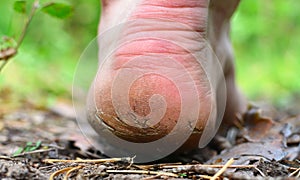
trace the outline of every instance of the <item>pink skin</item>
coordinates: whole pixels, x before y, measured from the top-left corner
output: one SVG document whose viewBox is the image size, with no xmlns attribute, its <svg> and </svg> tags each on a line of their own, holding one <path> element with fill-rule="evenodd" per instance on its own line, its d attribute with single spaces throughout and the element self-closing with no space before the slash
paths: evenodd
<svg viewBox="0 0 300 180">
<path fill-rule="evenodd" d="M 101 78 L 96 78 L 94 82 L 95 93 L 89 93 L 90 99 L 95 99 L 94 103 L 89 101 L 88 109 L 91 114 L 95 113 L 96 108 L 101 112 L 100 116 L 107 126 L 113 129 L 116 135 L 130 141 L 137 142 L 149 142 L 160 138 L 168 134 L 176 124 L 182 104 L 180 100 L 180 93 L 174 82 L 158 74 L 152 73 L 145 74 L 131 84 L 128 96 L 130 107 L 138 116 L 144 117 L 152 113 L 149 104 L 151 96 L 157 94 L 163 96 L 167 107 L 162 119 L 152 127 L 141 128 L 136 126 L 125 124 L 123 120 L 116 120 L 119 118 L 113 105 L 112 94 L 111 90 L 115 79 L 121 70 L 149 69 L 154 71 L 163 67 L 168 67 L 173 76 L 180 76 L 183 72 L 165 62 L 162 57 L 167 57 L 182 65 L 191 75 L 191 80 L 186 82 L 182 80 L 185 85 L 195 85 L 198 99 L 201 103 L 195 131 L 183 147 L 189 149 L 197 147 L 197 143 L 208 120 L 209 115 L 212 111 L 211 107 L 215 108 L 217 106 L 212 99 L 216 99 L 215 95 L 218 90 L 212 88 L 205 73 L 216 73 L 209 69 L 204 70 L 192 54 L 201 53 L 205 40 L 209 43 L 217 56 L 222 67 L 226 81 L 228 97 L 224 119 L 221 131 L 232 125 L 236 113 L 243 111 L 245 107 L 245 102 L 236 87 L 234 76 L 233 54 L 228 35 L 230 26 L 229 20 L 240 0 L 229 0 L 225 1 L 219 0 L 117 0 L 102 0 L 103 10 L 99 29 L 101 33 L 117 25 L 122 22 L 135 21 L 135 23 L 127 23 L 119 38 L 112 57 L 104 63 Z M 147 60 L 149 54 L 157 56 L 157 60 L 144 62 L 140 60 L 135 63 L 130 63 L 132 59 L 142 56 Z M 97 124 L 91 115 L 89 121 L 97 131 Z M 200 59 L 209 65 L 213 63 L 213 59 Z M 122 101 L 117 99 L 122 108 Z"/>
</svg>

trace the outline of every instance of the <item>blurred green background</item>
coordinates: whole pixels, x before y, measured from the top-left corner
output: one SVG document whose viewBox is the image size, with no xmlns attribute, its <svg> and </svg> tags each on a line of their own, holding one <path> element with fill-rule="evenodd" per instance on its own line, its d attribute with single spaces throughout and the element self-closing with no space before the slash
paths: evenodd
<svg viewBox="0 0 300 180">
<path fill-rule="evenodd" d="M 261 100 L 270 102 L 277 106 L 284 107 L 299 98 L 300 82 L 298 72 L 300 68 L 300 19 L 300 0 L 242 0 L 239 7 L 232 20 L 232 30 L 231 35 L 236 56 L 237 74 L 237 79 L 240 87 L 246 96 L 253 101 Z M 0 91 L 2 98 L 8 93 L 11 101 L 27 100 L 33 103 L 47 106 L 59 98 L 71 99 L 72 80 L 77 61 L 86 46 L 96 36 L 99 18 L 100 6 L 99 0 L 73 0 L 68 2 L 74 6 L 74 15 L 65 20 L 60 20 L 41 13 L 37 14 L 32 23 L 18 54 L 6 67 L 0 76 Z M 13 0 L 0 0 L 0 37 L 4 35 L 18 37 L 24 24 L 24 18 L 12 10 Z"/>
<path fill-rule="evenodd" d="M 235 52 L 237 68 L 237 77 L 239 85 L 248 98 L 252 100 L 256 100 L 267 101 L 275 105 L 280 108 L 299 108 L 300 82 L 299 74 L 300 66 L 300 1 L 296 0 L 242 0 L 238 9 L 232 20 L 232 30 L 231 35 Z"/>
</svg>

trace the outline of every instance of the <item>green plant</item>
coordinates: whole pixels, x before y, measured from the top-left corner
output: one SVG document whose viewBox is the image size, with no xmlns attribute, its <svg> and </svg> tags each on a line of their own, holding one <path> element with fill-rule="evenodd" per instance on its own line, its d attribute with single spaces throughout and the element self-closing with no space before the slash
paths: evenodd
<svg viewBox="0 0 300 180">
<path fill-rule="evenodd" d="M 2 61 L 2 64 L 0 66 L 0 73 L 4 67 L 10 59 L 16 55 L 20 46 L 21 45 L 28 30 L 28 28 L 34 16 L 36 15 L 37 11 L 41 10 L 41 12 L 45 13 L 54 17 L 63 19 L 68 17 L 72 14 L 73 10 L 72 6 L 64 3 L 52 2 L 40 3 L 40 0 L 34 0 L 33 2 L 29 0 L 19 0 L 15 2 L 13 7 L 15 11 L 22 14 L 26 17 L 26 21 L 24 26 L 21 32 L 21 34 L 17 40 L 11 37 L 3 36 L 0 40 L 0 61 Z M 26 7 L 30 7 L 29 9 Z"/>
</svg>

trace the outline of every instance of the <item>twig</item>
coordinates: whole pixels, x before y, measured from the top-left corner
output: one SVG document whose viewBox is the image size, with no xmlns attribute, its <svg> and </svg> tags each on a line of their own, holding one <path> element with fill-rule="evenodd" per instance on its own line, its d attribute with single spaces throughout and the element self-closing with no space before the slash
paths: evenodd
<svg viewBox="0 0 300 180">
<path fill-rule="evenodd" d="M 178 177 L 178 175 L 173 173 L 164 172 L 160 171 L 154 171 L 138 170 L 106 170 L 107 173 L 118 173 L 133 174 L 141 174 L 156 175 L 165 176 L 174 177 Z"/>
<path fill-rule="evenodd" d="M 180 162 L 176 163 L 165 163 L 161 164 L 145 165 L 134 165 L 134 167 L 144 170 L 147 170 L 151 168 L 160 168 L 158 169 L 167 168 L 175 168 L 183 166 L 187 166 L 186 165 L 182 165 L 182 163 Z"/>
<path fill-rule="evenodd" d="M 201 167 L 206 168 L 204 167 L 211 168 L 222 168 L 225 166 L 223 165 L 211 165 L 201 164 L 197 164 L 195 165 L 165 165 L 161 167 L 164 168 L 173 168 L 184 169 L 199 168 L 203 168 Z M 254 168 L 258 166 L 255 165 L 231 165 L 226 168 L 239 168 L 241 169 L 246 168 Z"/>
<path fill-rule="evenodd" d="M 0 159 L 9 160 L 13 160 L 13 159 L 7 156 L 0 156 Z"/>
<path fill-rule="evenodd" d="M 293 167 L 288 167 L 288 170 L 297 170 L 299 168 Z"/>
<path fill-rule="evenodd" d="M 43 160 L 43 162 L 48 163 L 58 163 L 56 162 L 65 163 L 93 163 L 97 164 L 97 163 L 114 162 L 127 162 L 131 163 L 132 162 L 132 158 L 128 157 L 126 158 L 112 158 L 104 159 L 88 160 L 81 160 L 83 159 L 75 160 L 68 160 L 52 159 L 47 159 Z"/>
<path fill-rule="evenodd" d="M 211 179 L 212 180 L 216 180 L 219 176 L 225 172 L 229 165 L 230 166 L 234 161 L 234 159 L 232 158 L 217 172 Z"/>
<path fill-rule="evenodd" d="M 297 169 L 288 176 L 288 177 L 292 177 L 293 176 L 297 173 L 300 172 L 300 168 Z"/>
</svg>

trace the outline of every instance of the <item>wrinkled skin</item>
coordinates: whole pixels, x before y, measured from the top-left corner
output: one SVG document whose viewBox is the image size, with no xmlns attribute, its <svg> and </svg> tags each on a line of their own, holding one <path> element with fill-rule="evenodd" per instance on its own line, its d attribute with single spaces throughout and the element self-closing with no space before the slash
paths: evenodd
<svg viewBox="0 0 300 180">
<path fill-rule="evenodd" d="M 183 146 L 183 150 L 197 148 L 199 139 L 203 134 L 203 129 L 208 121 L 215 121 L 208 117 L 218 105 L 218 99 L 216 95 L 218 91 L 219 76 L 224 75 L 227 89 L 227 100 L 223 122 L 219 133 L 224 133 L 228 127 L 232 125 L 236 114 L 245 110 L 245 102 L 235 84 L 233 54 L 229 37 L 230 19 L 238 5 L 239 0 L 138 0 L 102 0 L 103 9 L 99 29 L 100 34 L 121 23 L 136 20 L 136 23 L 127 23 L 118 37 L 110 37 L 111 39 L 118 38 L 118 40 L 111 57 L 103 65 L 101 77 L 96 77 L 89 95 L 88 105 L 89 121 L 97 132 L 99 130 L 94 115 L 97 111 L 100 118 L 105 122 L 106 126 L 118 136 L 131 142 L 148 142 L 156 140 L 168 134 L 176 124 L 182 107 L 179 90 L 174 82 L 160 75 L 148 73 L 132 83 L 128 92 L 129 107 L 139 116 L 144 117 L 151 113 L 150 96 L 157 94 L 162 95 L 167 107 L 160 121 L 146 126 L 123 123 L 131 117 L 125 115 L 121 117 L 119 110 L 126 106 L 122 100 L 122 95 L 113 100 L 112 89 L 114 85 L 114 80 L 120 71 L 125 69 L 130 71 L 147 69 L 154 70 L 161 68 L 168 68 L 173 76 L 180 76 L 183 72 L 165 62 L 162 57 L 169 57 L 182 65 L 190 74 L 191 80 L 179 79 L 179 83 L 186 85 L 195 85 L 196 97 L 202 105 L 198 108 L 199 113 L 196 119 L 196 126 L 193 134 Z M 215 72 L 213 68 L 203 68 L 192 54 L 202 53 L 204 42 L 208 42 L 216 55 L 223 71 L 220 75 L 209 76 Z M 200 61 L 210 66 L 214 66 L 214 58 L 200 58 Z M 217 89 L 211 86 L 210 81 L 215 81 Z M 188 103 L 193 104 L 195 98 L 191 97 Z M 159 60 L 151 59 L 151 55 L 157 56 Z M 130 63 L 134 58 L 138 58 L 135 63 Z M 139 60 L 140 55 L 147 57 Z M 119 103 L 116 109 L 114 102 Z M 142 61 L 149 57 L 149 61 Z M 214 78 L 209 81 L 208 76 Z M 154 102 L 161 102 L 155 98 Z M 109 46 L 109 42 L 98 42 L 105 43 Z M 99 59 L 103 58 L 100 52 Z M 174 24 L 168 22 L 179 22 Z"/>
</svg>

